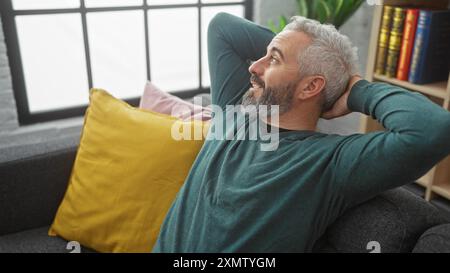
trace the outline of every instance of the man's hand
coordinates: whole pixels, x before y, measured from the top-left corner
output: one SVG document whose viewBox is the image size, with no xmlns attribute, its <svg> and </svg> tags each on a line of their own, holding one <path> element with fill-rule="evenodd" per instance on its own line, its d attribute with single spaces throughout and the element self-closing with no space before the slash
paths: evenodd
<svg viewBox="0 0 450 273">
<path fill-rule="evenodd" d="M 343 94 L 336 102 L 330 110 L 324 113 L 323 113 L 321 117 L 325 119 L 332 119 L 340 117 L 348 114 L 352 112 L 348 109 L 347 103 L 348 97 L 352 88 L 356 82 L 362 80 L 362 76 L 356 75 L 350 78 L 346 91 Z"/>
</svg>

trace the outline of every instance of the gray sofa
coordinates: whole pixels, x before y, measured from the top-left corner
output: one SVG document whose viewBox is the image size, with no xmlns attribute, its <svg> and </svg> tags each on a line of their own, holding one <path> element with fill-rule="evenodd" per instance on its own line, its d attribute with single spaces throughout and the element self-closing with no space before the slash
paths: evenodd
<svg viewBox="0 0 450 273">
<path fill-rule="evenodd" d="M 47 235 L 48 228 L 64 195 L 71 170 L 75 158 L 77 147 L 77 140 L 72 138 L 48 149 L 44 149 L 36 155 L 36 151 L 30 152 L 35 146 L 5 149 L 0 150 L 0 252 L 71 252 L 66 249 L 67 241 Z M 398 188 L 384 193 L 348 211 L 333 224 L 328 229 L 326 233 L 316 244 L 314 252 L 368 252 L 380 250 L 382 252 L 450 252 L 450 223 L 437 208 L 404 188 Z M 93 251 L 83 247 L 80 252 L 90 252 Z M 6 157 L 7 153 L 14 154 L 14 158 Z"/>
</svg>

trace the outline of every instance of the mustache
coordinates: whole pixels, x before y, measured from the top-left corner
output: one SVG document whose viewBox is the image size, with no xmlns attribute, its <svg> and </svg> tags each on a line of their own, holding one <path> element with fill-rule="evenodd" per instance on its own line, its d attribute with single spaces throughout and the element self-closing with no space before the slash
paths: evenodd
<svg viewBox="0 0 450 273">
<path fill-rule="evenodd" d="M 265 88 L 265 84 L 263 80 L 259 78 L 256 74 L 252 74 L 250 80 L 250 81 L 255 83 L 260 86 L 260 87 Z"/>
</svg>

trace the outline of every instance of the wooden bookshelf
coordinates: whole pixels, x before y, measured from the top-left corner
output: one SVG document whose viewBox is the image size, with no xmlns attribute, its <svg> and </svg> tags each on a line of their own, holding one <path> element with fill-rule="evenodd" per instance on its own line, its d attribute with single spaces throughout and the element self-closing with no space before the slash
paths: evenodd
<svg viewBox="0 0 450 273">
<path fill-rule="evenodd" d="M 450 73 L 447 81 L 423 85 L 419 85 L 381 75 L 374 74 L 376 62 L 379 34 L 381 24 L 384 5 L 416 7 L 421 8 L 450 8 L 450 0 L 435 0 L 431 1 L 423 0 L 383 0 L 381 5 L 376 6 L 374 11 L 369 48 L 369 52 L 367 60 L 366 79 L 370 81 L 375 81 L 384 82 L 403 87 L 414 92 L 419 92 L 425 95 L 435 103 L 450 111 Z M 438 164 L 425 175 L 415 182 L 425 189 L 425 198 L 428 202 L 437 195 L 450 200 L 450 156 Z M 362 116 L 360 128 L 361 132 L 365 133 L 375 131 L 385 130 L 378 122 L 367 116 Z"/>
<path fill-rule="evenodd" d="M 399 80 L 395 78 L 389 78 L 383 75 L 378 75 L 374 74 L 373 79 L 377 81 L 381 81 L 389 83 L 400 86 L 407 89 L 420 92 L 437 98 L 446 99 L 448 95 L 447 92 L 447 88 L 448 82 L 440 82 L 422 85 L 416 85 L 409 82 Z"/>
</svg>

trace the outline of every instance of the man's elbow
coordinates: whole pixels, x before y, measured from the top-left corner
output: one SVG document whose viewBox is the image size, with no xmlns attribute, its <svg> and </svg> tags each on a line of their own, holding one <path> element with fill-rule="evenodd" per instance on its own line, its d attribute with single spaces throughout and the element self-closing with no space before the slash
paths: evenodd
<svg viewBox="0 0 450 273">
<path fill-rule="evenodd" d="M 445 156 L 450 153 L 450 113 L 446 112 L 441 115 L 435 119 L 430 122 L 431 123 L 428 135 L 428 141 L 425 142 L 432 146 L 427 149 L 433 149 L 433 152 L 441 153 Z"/>
<path fill-rule="evenodd" d="M 208 28 L 208 36 L 215 34 L 220 33 L 222 27 L 227 25 L 227 21 L 228 23 L 230 20 L 230 14 L 223 12 L 219 12 L 213 17 L 209 23 Z"/>
</svg>

